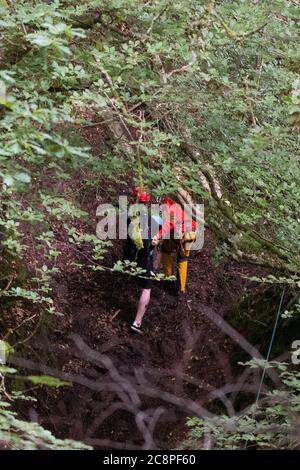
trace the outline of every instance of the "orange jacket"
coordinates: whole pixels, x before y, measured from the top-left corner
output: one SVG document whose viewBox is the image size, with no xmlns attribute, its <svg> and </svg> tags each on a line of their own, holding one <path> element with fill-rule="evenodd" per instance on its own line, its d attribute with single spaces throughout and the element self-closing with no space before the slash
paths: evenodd
<svg viewBox="0 0 300 470">
<path fill-rule="evenodd" d="M 163 224 L 158 233 L 158 238 L 168 238 L 171 232 L 179 233 L 183 234 L 189 231 L 196 231 L 197 227 L 197 223 L 193 219 L 182 207 L 181 205 L 177 203 L 169 197 L 165 197 L 164 202 L 162 209 L 162 214 Z"/>
</svg>

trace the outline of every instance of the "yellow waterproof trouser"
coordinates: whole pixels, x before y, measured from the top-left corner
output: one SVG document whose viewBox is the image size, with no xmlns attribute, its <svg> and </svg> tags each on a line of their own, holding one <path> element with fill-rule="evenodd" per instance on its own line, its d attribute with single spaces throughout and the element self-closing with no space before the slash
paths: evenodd
<svg viewBox="0 0 300 470">
<path fill-rule="evenodd" d="M 177 268 L 178 270 L 179 290 L 182 293 L 184 293 L 186 288 L 187 273 L 188 261 L 179 261 L 178 264 Z"/>
<path fill-rule="evenodd" d="M 189 231 L 184 234 L 181 240 L 172 238 L 167 240 L 164 240 L 162 246 L 162 257 L 163 271 L 165 276 L 170 276 L 174 274 L 173 262 L 172 255 L 173 251 L 177 253 L 177 264 L 178 278 L 177 283 L 179 292 L 185 292 L 187 279 L 188 259 L 190 254 L 190 250 L 192 246 L 196 239 L 196 233 L 193 231 Z"/>
</svg>

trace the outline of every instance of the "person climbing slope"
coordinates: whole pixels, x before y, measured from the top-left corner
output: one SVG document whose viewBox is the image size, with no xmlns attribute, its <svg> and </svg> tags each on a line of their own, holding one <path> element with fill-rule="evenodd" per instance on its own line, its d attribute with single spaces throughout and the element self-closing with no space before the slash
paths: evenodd
<svg viewBox="0 0 300 470">
<path fill-rule="evenodd" d="M 142 333 L 141 324 L 150 300 L 152 284 L 154 280 L 150 279 L 154 276 L 153 269 L 153 256 L 155 247 L 152 244 L 151 229 L 153 234 L 163 222 L 158 216 L 150 215 L 150 205 L 151 199 L 150 195 L 139 188 L 136 188 L 133 194 L 136 199 L 136 204 L 130 207 L 129 211 L 128 226 L 128 233 L 127 238 L 124 244 L 124 258 L 132 262 L 136 262 L 138 268 L 142 268 L 145 272 L 138 278 L 138 282 L 142 290 L 139 300 L 135 319 L 130 328 L 137 333 Z"/>
<path fill-rule="evenodd" d="M 197 223 L 182 207 L 182 206 L 169 197 L 165 197 L 162 210 L 163 214 L 163 222 L 162 226 L 153 238 L 152 242 L 153 246 L 157 246 L 162 240 L 161 257 L 164 275 L 167 277 L 174 275 L 173 253 L 177 253 L 177 273 L 176 294 L 184 293 L 186 289 L 187 272 L 189 257 L 191 248 L 196 239 Z"/>
</svg>

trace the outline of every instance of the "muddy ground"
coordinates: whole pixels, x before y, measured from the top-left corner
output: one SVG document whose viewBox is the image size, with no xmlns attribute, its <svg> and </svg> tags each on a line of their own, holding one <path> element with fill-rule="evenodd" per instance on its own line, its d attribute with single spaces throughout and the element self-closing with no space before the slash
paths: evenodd
<svg viewBox="0 0 300 470">
<path fill-rule="evenodd" d="M 187 294 L 178 300 L 159 282 L 154 286 L 150 306 L 144 320 L 144 336 L 130 333 L 130 325 L 134 318 L 139 291 L 134 278 L 121 274 L 108 272 L 93 272 L 88 266 L 92 248 L 84 243 L 79 251 L 69 244 L 65 235 L 59 229 L 56 234 L 56 246 L 64 253 L 59 262 L 61 271 L 54 279 L 55 305 L 63 315 L 43 322 L 30 341 L 30 359 L 36 372 L 49 373 L 45 366 L 56 372 L 73 375 L 73 385 L 54 390 L 40 387 L 31 392 L 38 399 L 36 404 L 21 409 L 27 418 L 35 419 L 61 437 L 77 439 L 91 444 L 96 448 L 161 448 L 178 447 L 186 432 L 185 417 L 205 415 L 208 405 L 210 410 L 225 410 L 219 399 L 212 403 L 210 392 L 232 382 L 237 374 L 237 365 L 230 360 L 235 345 L 220 329 L 207 318 L 204 312 L 208 308 L 221 316 L 225 316 L 232 311 L 251 283 L 241 276 L 249 274 L 249 268 L 232 261 L 216 264 L 213 260 L 214 241 L 210 232 L 206 230 L 204 247 L 201 251 L 193 253 L 189 265 Z M 103 263 L 110 266 L 121 257 L 122 247 L 120 242 L 116 242 Z M 75 267 L 73 262 L 82 263 L 82 267 Z M 91 224 L 80 229 L 91 230 Z"/>
<path fill-rule="evenodd" d="M 233 312 L 241 298 L 254 285 L 242 276 L 253 274 L 253 267 L 242 265 L 232 260 L 216 263 L 213 256 L 215 244 L 212 234 L 206 230 L 203 250 L 192 254 L 189 264 L 187 294 L 177 301 L 160 282 L 153 287 L 151 303 L 144 320 L 144 336 L 138 336 L 130 332 L 130 325 L 134 318 L 139 292 L 135 279 L 126 275 L 104 271 L 94 271 L 89 267 L 93 248 L 86 242 L 79 247 L 71 244 L 63 227 L 63 221 L 59 223 L 49 218 L 46 225 L 56 234 L 53 243 L 62 253 L 54 263 L 61 271 L 53 277 L 52 287 L 55 297 L 55 306 L 62 316 L 41 316 L 38 306 L 20 302 L 3 315 L 9 332 L 7 339 L 15 345 L 19 357 L 23 355 L 18 364 L 23 372 L 52 374 L 72 382 L 71 386 L 54 389 L 35 387 L 30 392 L 38 402 L 21 404 L 19 410 L 26 419 L 35 420 L 55 433 L 57 437 L 78 439 L 99 448 L 172 448 L 180 446 L 186 434 L 186 418 L 190 416 L 204 416 L 215 411 L 224 411 L 227 403 L 213 396 L 213 391 L 233 382 L 239 371 L 236 361 L 231 360 L 235 346 L 230 338 L 205 315 L 207 309 L 223 317 Z M 87 189 L 88 174 L 79 173 L 73 180 L 58 188 L 60 193 L 67 192 L 89 216 L 85 221 L 75 225 L 82 233 L 95 233 L 97 204 L 110 201 L 111 194 L 127 194 L 129 189 L 126 181 L 111 186 L 100 179 Z M 36 246 L 29 230 L 25 241 L 27 245 L 27 270 L 33 276 L 37 265 L 43 265 L 43 250 Z M 104 265 L 111 267 L 122 255 L 122 243 L 117 240 L 105 256 Z"/>
</svg>

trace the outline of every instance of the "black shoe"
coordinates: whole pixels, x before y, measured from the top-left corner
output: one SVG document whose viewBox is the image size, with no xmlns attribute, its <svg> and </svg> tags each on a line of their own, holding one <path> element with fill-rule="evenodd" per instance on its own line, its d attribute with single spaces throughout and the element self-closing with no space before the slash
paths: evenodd
<svg viewBox="0 0 300 470">
<path fill-rule="evenodd" d="M 187 294 L 186 291 L 182 291 L 178 290 L 176 295 L 177 297 L 177 299 L 181 299 L 182 300 L 187 298 Z"/>
<path fill-rule="evenodd" d="M 134 324 L 131 325 L 131 330 L 135 332 L 135 333 L 142 334 L 143 334 L 143 332 L 141 328 L 141 326 L 138 326 Z"/>
</svg>

